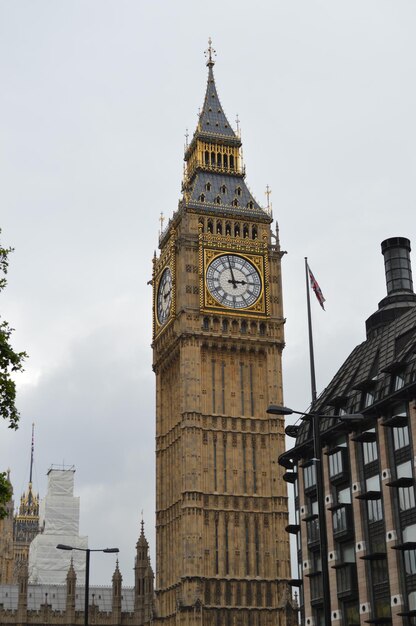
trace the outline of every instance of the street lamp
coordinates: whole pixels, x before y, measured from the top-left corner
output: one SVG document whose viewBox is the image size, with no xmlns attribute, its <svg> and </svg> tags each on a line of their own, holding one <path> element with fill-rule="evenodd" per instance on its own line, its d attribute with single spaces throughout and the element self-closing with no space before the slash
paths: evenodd
<svg viewBox="0 0 416 626">
<path fill-rule="evenodd" d="M 94 549 L 84 548 L 75 547 L 63 544 L 58 544 L 56 547 L 57 549 L 70 551 L 75 550 L 81 551 L 86 553 L 86 560 L 85 583 L 85 591 L 84 614 L 84 626 L 88 626 L 89 600 L 89 580 L 90 558 L 90 552 L 119 553 L 119 549 L 117 548 Z"/>
<path fill-rule="evenodd" d="M 284 406 L 274 405 L 270 405 L 266 411 L 268 414 L 279 415 L 287 415 L 296 414 L 301 415 L 303 419 L 310 419 L 312 423 L 313 438 L 314 458 L 312 459 L 315 464 L 316 472 L 316 491 L 318 507 L 319 531 L 319 535 L 322 575 L 322 581 L 324 613 L 324 622 L 325 626 L 331 626 L 330 590 L 328 566 L 327 560 L 328 546 L 324 499 L 324 489 L 322 467 L 322 453 L 321 438 L 319 424 L 320 418 L 337 419 L 342 422 L 352 424 L 360 422 L 364 419 L 364 415 L 360 413 L 339 415 L 328 415 L 311 412 L 300 412 Z"/>
</svg>

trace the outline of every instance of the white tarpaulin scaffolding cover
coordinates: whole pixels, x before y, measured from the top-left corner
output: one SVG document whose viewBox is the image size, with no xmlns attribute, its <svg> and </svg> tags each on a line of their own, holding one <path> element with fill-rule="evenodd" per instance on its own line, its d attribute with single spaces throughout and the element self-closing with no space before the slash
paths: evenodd
<svg viewBox="0 0 416 626">
<path fill-rule="evenodd" d="M 65 551 L 56 548 L 57 544 L 62 544 L 84 549 L 88 547 L 88 537 L 79 537 L 79 524 L 80 506 L 79 497 L 73 496 L 75 468 L 71 467 L 70 469 L 50 469 L 48 473 L 48 489 L 46 497 L 40 502 L 40 525 L 42 530 L 31 543 L 29 551 L 29 582 L 41 584 L 65 584 L 71 557 L 73 558 L 74 567 L 78 577 L 82 580 L 82 573 L 85 573 L 85 553 L 77 550 Z"/>
</svg>

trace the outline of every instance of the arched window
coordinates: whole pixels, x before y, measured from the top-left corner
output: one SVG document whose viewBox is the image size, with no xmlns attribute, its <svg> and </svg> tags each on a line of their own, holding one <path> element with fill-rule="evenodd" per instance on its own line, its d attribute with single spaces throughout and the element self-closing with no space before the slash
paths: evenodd
<svg viewBox="0 0 416 626">
<path fill-rule="evenodd" d="M 257 239 L 258 235 L 257 227 L 255 226 L 253 226 L 252 229 L 252 238 L 253 240 Z"/>
<path fill-rule="evenodd" d="M 254 204 L 252 200 L 250 200 L 247 204 L 247 208 L 252 209 L 254 208 Z"/>
<path fill-rule="evenodd" d="M 206 201 L 205 200 L 205 195 L 202 193 L 199 197 L 199 201 L 202 202 Z"/>
<path fill-rule="evenodd" d="M 229 159 L 229 163 L 230 169 L 234 169 L 234 156 L 232 155 L 230 155 Z"/>
<path fill-rule="evenodd" d="M 221 200 L 220 196 L 217 196 L 215 200 L 215 201 L 217 204 L 221 204 Z"/>
<path fill-rule="evenodd" d="M 203 329 L 207 331 L 208 329 L 209 331 L 209 319 L 208 317 L 204 317 L 203 322 Z"/>
<path fill-rule="evenodd" d="M 234 236 L 236 237 L 240 237 L 240 226 L 237 222 L 237 224 L 235 224 L 234 229 Z"/>
<path fill-rule="evenodd" d="M 221 167 L 222 163 L 222 157 L 221 153 L 217 153 L 217 167 Z"/>
<path fill-rule="evenodd" d="M 218 220 L 216 224 L 216 230 L 217 234 L 222 234 L 222 222 Z"/>
<path fill-rule="evenodd" d="M 225 194 L 227 189 L 225 185 L 222 185 L 220 188 L 221 193 Z M 226 156 L 225 154 L 224 156 Z"/>
<path fill-rule="evenodd" d="M 202 226 L 202 232 L 204 232 L 204 222 L 203 218 L 199 218 L 198 222 L 200 223 L 198 224 Z"/>
<path fill-rule="evenodd" d="M 208 219 L 207 232 L 212 234 L 213 232 L 213 221 L 212 219 Z"/>
<path fill-rule="evenodd" d="M 259 331 L 261 336 L 265 336 L 266 334 L 266 325 L 262 322 L 261 324 L 260 322 Z"/>
<path fill-rule="evenodd" d="M 209 165 L 209 152 L 207 151 L 205 151 L 204 155 L 205 165 Z"/>
<path fill-rule="evenodd" d="M 223 332 L 228 332 L 229 323 L 227 319 L 224 319 L 222 323 L 222 328 Z"/>
<path fill-rule="evenodd" d="M 237 196 L 241 196 L 241 187 L 237 187 L 235 191 L 235 192 Z"/>
<path fill-rule="evenodd" d="M 224 168 L 228 168 L 228 156 L 225 154 L 224 153 L 223 160 L 223 164 Z"/>
<path fill-rule="evenodd" d="M 226 222 L 226 226 L 225 233 L 226 235 L 231 236 L 231 224 L 230 222 Z"/>
<path fill-rule="evenodd" d="M 211 183 L 208 181 L 205 185 L 205 189 L 208 191 L 212 190 L 211 189 Z"/>
<path fill-rule="evenodd" d="M 249 237 L 249 228 L 247 224 L 244 224 L 243 229 L 243 238 L 245 238 Z"/>
<path fill-rule="evenodd" d="M 247 323 L 244 319 L 241 323 L 241 327 L 240 327 L 242 335 L 247 333 Z"/>
<path fill-rule="evenodd" d="M 214 166 L 215 166 L 216 159 L 215 158 L 215 152 L 211 152 L 211 165 Z"/>
</svg>

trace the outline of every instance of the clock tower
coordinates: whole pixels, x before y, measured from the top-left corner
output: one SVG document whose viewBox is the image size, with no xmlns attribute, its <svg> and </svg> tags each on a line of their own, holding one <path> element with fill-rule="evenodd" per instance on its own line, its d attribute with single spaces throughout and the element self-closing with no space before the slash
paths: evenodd
<svg viewBox="0 0 416 626">
<path fill-rule="evenodd" d="M 153 259 L 153 365 L 156 376 L 156 553 L 157 619 L 168 625 L 240 626 L 286 624 L 288 595 L 286 580 L 290 577 L 288 534 L 284 531 L 288 521 L 287 491 L 277 459 L 284 450 L 284 419 L 269 416 L 265 410 L 270 403 L 282 404 L 281 352 L 284 347 L 280 248 L 277 235 L 271 232 L 271 213 L 260 206 L 246 186 L 241 156 L 241 139 L 228 122 L 218 96 L 213 73 L 213 50 L 210 44 L 207 54 L 208 78 L 205 99 L 192 140 L 185 150 L 186 167 L 179 206 L 160 236 L 160 254 Z"/>
</svg>

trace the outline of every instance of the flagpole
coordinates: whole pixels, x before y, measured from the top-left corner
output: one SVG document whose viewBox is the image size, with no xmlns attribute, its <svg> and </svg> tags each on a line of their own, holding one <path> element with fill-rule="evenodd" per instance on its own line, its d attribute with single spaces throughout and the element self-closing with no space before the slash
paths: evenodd
<svg viewBox="0 0 416 626">
<path fill-rule="evenodd" d="M 313 341 L 312 328 L 311 309 L 310 300 L 309 275 L 309 269 L 307 259 L 305 256 L 305 268 L 306 286 L 307 300 L 308 322 L 309 347 L 310 365 L 311 388 L 312 398 L 312 407 L 315 402 L 317 397 L 315 372 L 314 353 Z"/>
<path fill-rule="evenodd" d="M 328 564 L 327 560 L 328 548 L 327 530 L 326 526 L 324 498 L 324 486 L 322 460 L 322 448 L 320 432 L 319 416 L 314 411 L 314 406 L 317 397 L 316 386 L 314 356 L 311 313 L 310 296 L 310 277 L 307 257 L 305 257 L 305 266 L 308 320 L 309 347 L 310 357 L 310 366 L 312 401 L 311 416 L 312 414 L 312 430 L 314 453 L 314 459 L 316 474 L 316 493 L 318 508 L 318 518 L 322 580 L 323 608 L 324 626 L 331 626 L 331 600 Z M 319 300 L 322 307 L 323 303 Z"/>
</svg>

